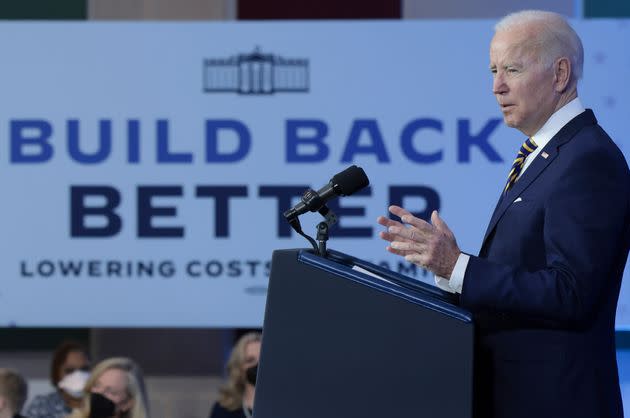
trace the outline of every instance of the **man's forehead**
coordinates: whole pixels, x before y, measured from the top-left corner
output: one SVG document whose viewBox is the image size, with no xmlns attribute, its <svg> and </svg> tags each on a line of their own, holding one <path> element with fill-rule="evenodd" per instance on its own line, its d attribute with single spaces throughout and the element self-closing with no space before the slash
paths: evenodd
<svg viewBox="0 0 630 418">
<path fill-rule="evenodd" d="M 490 57 L 491 61 L 498 61 L 502 62 L 509 61 L 521 61 L 530 58 L 536 54 L 535 42 L 533 38 L 526 33 L 522 32 L 513 32 L 503 31 L 495 34 L 490 45 Z"/>
</svg>

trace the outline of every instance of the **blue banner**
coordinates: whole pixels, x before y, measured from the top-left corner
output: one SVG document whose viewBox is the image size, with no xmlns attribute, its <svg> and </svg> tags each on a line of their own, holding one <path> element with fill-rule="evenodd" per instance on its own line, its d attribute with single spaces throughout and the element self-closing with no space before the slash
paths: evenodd
<svg viewBox="0 0 630 418">
<path fill-rule="evenodd" d="M 331 231 L 329 246 L 432 283 L 430 274 L 386 253 L 375 220 L 392 203 L 402 204 L 420 215 L 438 209 L 455 234 L 462 250 L 476 254 L 513 157 L 524 135 L 505 126 L 491 90 L 488 51 L 494 21 L 450 21 L 203 23 L 0 23 L 0 48 L 3 58 L 0 81 L 0 168 L 2 255 L 0 266 L 0 326 L 113 326 L 258 327 L 262 320 L 272 250 L 309 246 L 291 230 L 280 214 L 298 201 L 304 189 L 324 186 L 332 175 L 355 163 L 364 168 L 371 181 L 369 190 L 330 203 L 341 221 Z M 580 97 L 628 157 L 630 146 L 625 121 L 630 113 L 630 67 L 624 40 L 630 39 L 628 21 L 575 22 L 585 46 L 585 77 L 579 88 Z M 617 318 L 618 328 L 630 328 L 630 294 L 627 267 Z M 305 232 L 313 236 L 321 215 L 309 213 L 301 218 Z"/>
</svg>

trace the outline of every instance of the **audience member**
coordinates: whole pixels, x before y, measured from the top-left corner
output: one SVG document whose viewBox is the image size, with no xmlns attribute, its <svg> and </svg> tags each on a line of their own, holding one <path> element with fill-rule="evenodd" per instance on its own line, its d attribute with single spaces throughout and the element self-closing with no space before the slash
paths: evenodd
<svg viewBox="0 0 630 418">
<path fill-rule="evenodd" d="M 142 371 L 134 361 L 127 358 L 117 357 L 104 360 L 96 365 L 85 387 L 82 405 L 72 413 L 69 418 L 149 418 L 147 396 Z"/>
<path fill-rule="evenodd" d="M 56 390 L 50 394 L 36 396 L 30 403 L 25 413 L 30 418 L 62 418 L 71 413 L 72 409 L 77 408 L 80 404 L 80 400 L 82 396 L 81 386 L 78 391 L 71 390 L 69 385 L 63 385 L 67 382 L 77 383 L 86 381 L 89 372 L 90 362 L 86 349 L 80 343 L 69 341 L 61 344 L 54 352 L 51 365 L 50 376 L 51 382 Z M 66 390 L 61 388 L 65 386 Z"/>
<path fill-rule="evenodd" d="M 224 385 L 220 388 L 218 401 L 214 405 L 210 414 L 210 418 L 248 418 L 252 416 L 254 401 L 254 394 L 258 363 L 261 345 L 261 334 L 256 332 L 252 332 L 244 335 L 240 338 L 231 353 L 226 367 L 227 379 Z"/>
<path fill-rule="evenodd" d="M 15 371 L 10 369 L 2 368 L 0 371 L 0 418 L 19 418 L 21 417 L 20 413 L 23 407 L 27 397 L 27 383 L 21 375 Z"/>
</svg>

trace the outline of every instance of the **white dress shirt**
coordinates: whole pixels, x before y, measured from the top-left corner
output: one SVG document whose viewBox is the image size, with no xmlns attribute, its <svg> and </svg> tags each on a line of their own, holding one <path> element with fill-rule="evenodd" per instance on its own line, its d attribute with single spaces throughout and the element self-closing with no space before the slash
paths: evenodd
<svg viewBox="0 0 630 418">
<path fill-rule="evenodd" d="M 517 179 L 521 177 L 541 151 L 556 134 L 568 123 L 574 118 L 585 111 L 580 99 L 576 98 L 558 110 L 552 115 L 538 132 L 532 136 L 533 141 L 537 144 L 537 148 L 526 157 L 523 167 Z M 461 293 L 466 270 L 470 257 L 468 254 L 460 253 L 449 280 L 435 275 L 435 284 L 442 289 L 452 293 Z"/>
</svg>

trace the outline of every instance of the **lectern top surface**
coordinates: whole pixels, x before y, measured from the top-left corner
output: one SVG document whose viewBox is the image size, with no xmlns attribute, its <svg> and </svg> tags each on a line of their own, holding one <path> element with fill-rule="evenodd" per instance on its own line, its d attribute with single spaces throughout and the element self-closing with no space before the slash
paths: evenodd
<svg viewBox="0 0 630 418">
<path fill-rule="evenodd" d="M 355 281 L 405 299 L 413 303 L 419 304 L 464 322 L 472 323 L 472 313 L 458 306 L 458 297 L 435 287 L 368 262 L 336 251 L 330 251 L 326 258 L 319 256 L 308 250 L 301 250 L 298 255 L 298 261 L 307 264 L 312 265 L 335 274 L 346 279 Z"/>
</svg>

